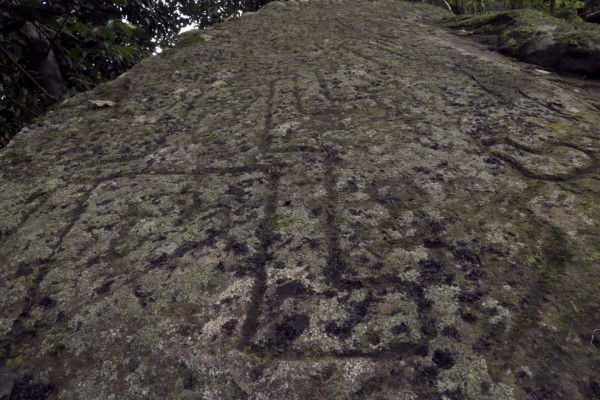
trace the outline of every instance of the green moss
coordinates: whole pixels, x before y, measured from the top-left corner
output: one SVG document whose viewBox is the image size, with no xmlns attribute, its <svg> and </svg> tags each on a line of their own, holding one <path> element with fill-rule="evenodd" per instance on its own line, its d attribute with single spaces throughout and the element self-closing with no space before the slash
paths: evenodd
<svg viewBox="0 0 600 400">
<path fill-rule="evenodd" d="M 207 144 L 210 144 L 219 138 L 219 136 L 214 132 L 212 132 L 205 136 L 204 136 L 202 140 Z"/>
<path fill-rule="evenodd" d="M 53 142 L 58 138 L 58 134 L 54 131 L 52 131 L 44 135 L 44 140 L 49 143 Z"/>
<path fill-rule="evenodd" d="M 26 280 L 26 285 L 29 286 L 33 286 L 42 269 L 42 267 L 38 265 L 36 265 L 31 272 L 27 275 Z"/>
<path fill-rule="evenodd" d="M 296 220 L 289 218 L 283 218 L 280 216 L 276 214 L 277 215 L 274 215 L 271 223 L 269 227 L 270 232 L 271 231 L 276 231 L 276 230 L 288 227 L 294 224 Z"/>
<path fill-rule="evenodd" d="M 176 46 L 179 48 L 191 46 L 200 43 L 211 41 L 213 37 L 200 30 L 194 30 L 192 31 L 186 32 L 180 35 L 177 39 Z"/>
<path fill-rule="evenodd" d="M 22 366 L 24 364 L 24 360 L 23 356 L 15 356 L 17 357 L 10 358 L 5 361 L 6 365 L 6 366 L 15 368 L 16 367 Z"/>
<path fill-rule="evenodd" d="M 250 346 L 243 347 L 245 348 L 240 349 L 240 354 L 244 357 L 253 361 L 257 362 L 261 362 L 265 359 L 263 354 L 258 352 Z"/>
<path fill-rule="evenodd" d="M 49 352 L 53 357 L 58 358 L 60 357 L 62 353 L 66 348 L 66 346 L 62 343 L 57 343 L 53 344 Z"/>
<path fill-rule="evenodd" d="M 530 201 L 534 198 L 540 195 L 544 190 L 546 186 L 546 182 L 540 181 L 533 181 L 527 190 L 523 192 L 520 196 L 512 198 L 509 202 L 509 205 L 512 210 L 517 211 L 524 209 L 528 210 Z"/>
<path fill-rule="evenodd" d="M 80 178 L 76 178 L 73 182 L 73 183 L 83 185 L 90 185 L 94 183 L 94 180 L 88 177 L 82 177 Z"/>
<path fill-rule="evenodd" d="M 14 165 L 31 160 L 31 158 L 22 154 L 12 151 L 8 151 L 3 154 L 3 157 L 0 159 L 6 160 L 6 162 L 10 165 Z"/>
<path fill-rule="evenodd" d="M 517 43 L 515 39 L 514 38 L 510 38 L 510 39 L 506 41 L 505 46 L 506 47 L 510 48 L 514 48 L 517 47 Z"/>
</svg>

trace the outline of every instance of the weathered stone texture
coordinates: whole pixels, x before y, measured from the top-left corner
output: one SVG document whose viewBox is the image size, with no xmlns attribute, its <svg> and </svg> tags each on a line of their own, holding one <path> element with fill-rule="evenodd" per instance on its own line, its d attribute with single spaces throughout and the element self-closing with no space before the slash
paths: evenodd
<svg viewBox="0 0 600 400">
<path fill-rule="evenodd" d="M 271 3 L 265 9 L 205 31 L 184 34 L 178 47 L 146 60 L 119 79 L 67 101 L 33 127 L 23 130 L 0 156 L 0 333 L 3 361 L 15 376 L 13 395 L 73 399 L 429 399 L 592 398 L 600 393 L 600 335 L 590 344 L 592 331 L 600 327 L 600 173 L 598 169 L 600 106 L 590 85 L 547 75 L 484 50 L 431 24 L 447 14 L 434 7 L 390 1 L 322 1 Z M 95 108 L 88 100 L 111 100 L 115 107 Z"/>
</svg>

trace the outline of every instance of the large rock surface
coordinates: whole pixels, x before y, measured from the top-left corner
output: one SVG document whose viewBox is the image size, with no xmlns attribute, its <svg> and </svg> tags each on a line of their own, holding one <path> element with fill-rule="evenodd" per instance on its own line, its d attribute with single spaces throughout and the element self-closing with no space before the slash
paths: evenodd
<svg viewBox="0 0 600 400">
<path fill-rule="evenodd" d="M 22 131 L 0 155 L 0 333 L 3 363 L 0 387 L 15 399 L 508 399 L 594 398 L 600 394 L 600 334 L 591 342 L 593 329 L 599 329 L 600 285 L 600 107 L 594 86 L 543 74 L 456 37 L 431 23 L 448 15 L 436 8 L 392 1 L 323 1 L 272 3 L 259 12 L 205 31 L 185 34 L 179 46 L 147 60 L 117 80 L 69 100 L 36 125 Z M 113 101 L 114 107 L 95 107 L 89 100 Z"/>
</svg>

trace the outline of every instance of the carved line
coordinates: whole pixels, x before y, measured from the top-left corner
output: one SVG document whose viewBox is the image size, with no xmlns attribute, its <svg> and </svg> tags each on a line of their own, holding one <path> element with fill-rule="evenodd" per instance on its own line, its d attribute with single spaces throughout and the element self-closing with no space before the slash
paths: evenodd
<svg viewBox="0 0 600 400">
<path fill-rule="evenodd" d="M 526 93 L 520 88 L 517 89 L 521 95 L 537 104 L 547 110 L 549 110 L 553 113 L 557 114 L 563 117 L 564 118 L 576 121 L 580 120 L 577 117 L 563 113 L 561 110 L 554 107 L 550 104 L 549 103 L 545 104 L 541 102 L 541 101 L 530 95 Z"/>
<path fill-rule="evenodd" d="M 549 174 L 537 173 L 526 168 L 522 163 L 507 155 L 491 149 L 490 154 L 505 161 L 514 169 L 526 178 L 547 181 L 556 182 L 575 181 L 583 178 L 592 171 L 597 169 L 598 165 L 598 159 L 594 153 L 575 144 L 563 142 L 557 142 L 551 147 L 558 147 L 560 146 L 572 148 L 586 154 L 590 160 L 590 164 L 586 167 L 574 169 L 571 173 L 559 174 Z M 514 141 L 509 138 L 505 138 L 502 142 L 509 146 L 528 153 L 539 155 L 548 153 L 548 151 L 533 149 Z"/>
<path fill-rule="evenodd" d="M 520 348 L 528 348 L 528 346 L 519 346 L 520 341 L 529 339 L 523 332 L 536 327 L 530 322 L 536 320 L 543 303 L 544 293 L 548 292 L 555 283 L 555 279 L 564 279 L 564 272 L 572 260 L 572 256 L 563 233 L 557 228 L 540 219 L 529 208 L 523 208 L 519 210 L 526 212 L 533 222 L 537 236 L 543 232 L 547 234 L 543 242 L 544 259 L 539 261 L 545 268 L 535 272 L 538 278 L 530 287 L 526 295 L 522 297 L 522 302 L 518 314 L 510 331 L 506 334 L 504 342 L 508 344 L 509 358 Z M 494 335 L 491 327 L 488 331 L 488 335 Z M 524 196 L 528 196 L 527 192 Z"/>
<path fill-rule="evenodd" d="M 476 143 L 488 149 L 489 154 L 504 161 L 525 178 L 553 182 L 560 182 L 575 181 L 583 178 L 591 172 L 597 169 L 600 163 L 596 154 L 592 151 L 573 143 L 562 141 L 555 142 L 546 146 L 550 149 L 536 149 L 517 142 L 506 136 L 504 137 L 493 137 L 480 140 L 476 140 Z M 501 145 L 504 144 L 515 149 L 532 154 L 539 155 L 549 154 L 552 147 L 568 147 L 584 153 L 590 160 L 590 164 L 586 167 L 574 169 L 571 173 L 559 174 L 549 174 L 537 173 L 526 168 L 523 164 L 512 157 L 497 150 L 489 149 L 492 145 Z M 458 125 L 463 126 L 461 118 Z"/>
<path fill-rule="evenodd" d="M 377 39 L 374 43 L 370 43 L 370 45 L 378 49 L 379 50 L 386 52 L 392 55 L 396 56 L 401 59 L 406 59 L 415 60 L 415 58 L 411 56 L 409 56 L 405 53 L 403 53 L 398 49 L 394 49 L 393 46 L 387 43 L 382 43 L 382 41 Z"/>
<path fill-rule="evenodd" d="M 341 46 L 341 49 L 345 50 L 347 52 L 365 60 L 374 64 L 382 68 L 387 69 L 393 67 L 392 65 L 370 57 L 365 55 L 361 52 L 357 50 L 351 48 L 347 46 Z"/>
<path fill-rule="evenodd" d="M 242 350 L 248 349 L 253 347 L 253 339 L 257 332 L 261 306 L 267 289 L 267 277 L 266 264 L 272 256 L 269 251 L 272 241 L 270 229 L 274 220 L 280 177 L 280 173 L 274 166 L 269 170 L 267 194 L 265 205 L 264 217 L 256 231 L 260 244 L 260 249 L 252 258 L 250 262 L 252 268 L 255 275 L 255 280 L 251 295 L 250 303 L 246 311 L 246 317 L 241 328 L 241 332 L 237 347 Z M 262 156 L 268 155 L 270 148 L 270 139 L 269 134 L 273 124 L 272 117 L 275 87 L 276 81 L 272 81 L 269 87 L 269 94 L 267 100 L 267 112 L 265 116 L 265 124 L 263 134 L 259 143 L 259 150 Z"/>
<path fill-rule="evenodd" d="M 62 245 L 65 238 L 71 231 L 73 227 L 86 210 L 86 204 L 92 194 L 99 184 L 95 184 L 85 191 L 72 213 L 74 214 L 69 223 L 62 231 L 57 242 L 49 256 L 39 262 L 39 268 L 34 278 L 32 283 L 28 289 L 26 299 L 27 303 L 22 310 L 18 318 L 13 323 L 9 332 L 2 338 L 1 342 L 2 353 L 0 356 L 0 361 L 10 357 L 11 351 L 14 344 L 22 343 L 21 334 L 24 328 L 21 321 L 28 316 L 31 309 L 36 303 L 40 293 L 39 286 L 50 270 L 49 265 L 56 253 Z"/>
<path fill-rule="evenodd" d="M 295 105 L 298 112 L 303 115 L 307 115 L 308 114 L 304 108 L 301 98 L 299 85 L 298 81 L 298 77 L 294 77 L 292 84 L 293 86 L 293 94 L 295 102 Z"/>
<path fill-rule="evenodd" d="M 403 292 L 416 303 L 418 310 L 418 320 L 421 327 L 421 339 L 398 344 L 384 350 L 363 351 L 353 350 L 338 352 L 308 353 L 304 351 L 289 350 L 283 355 L 250 341 L 257 331 L 257 322 L 263 297 L 266 290 L 266 275 L 264 280 L 260 280 L 259 294 L 255 297 L 260 297 L 260 301 L 256 300 L 253 292 L 253 302 L 256 301 L 251 308 L 253 314 L 247 318 L 254 328 L 250 331 L 245 325 L 240 343 L 241 348 L 257 357 L 271 359 L 295 361 L 333 358 L 365 358 L 377 360 L 398 360 L 418 356 L 426 355 L 429 343 L 433 339 L 432 335 L 423 328 L 429 322 L 428 311 L 428 302 L 425 298 L 424 290 L 415 284 L 385 276 L 356 279 L 347 278 L 343 276 L 349 269 L 339 242 L 340 232 L 337 222 L 338 195 L 335 189 L 337 176 L 335 172 L 335 164 L 340 161 L 334 148 L 326 147 L 322 149 L 325 155 L 325 169 L 324 173 L 326 196 L 324 227 L 328 254 L 327 265 L 322 273 L 333 288 L 343 291 L 351 291 L 355 289 L 367 289 L 369 293 L 380 288 L 393 288 Z M 417 387 L 426 392 L 432 390 L 421 382 L 416 382 Z M 265 222 L 271 218 L 266 216 Z"/>
<path fill-rule="evenodd" d="M 333 100 L 331 94 L 324 77 L 320 71 L 313 71 L 313 72 L 316 77 L 317 80 L 323 94 L 327 101 L 332 102 Z"/>
<path fill-rule="evenodd" d="M 5 231 L 4 232 L 0 231 L 0 238 L 7 238 L 23 227 L 29 220 L 31 216 L 39 211 L 59 189 L 65 188 L 68 184 L 64 185 L 51 190 L 43 196 L 45 197 L 40 203 L 24 215 L 18 225 L 9 230 Z"/>
</svg>

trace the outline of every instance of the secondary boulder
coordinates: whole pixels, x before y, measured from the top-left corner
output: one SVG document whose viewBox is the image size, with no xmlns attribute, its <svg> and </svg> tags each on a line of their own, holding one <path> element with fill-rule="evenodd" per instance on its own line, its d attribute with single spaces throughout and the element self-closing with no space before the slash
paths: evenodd
<svg viewBox="0 0 600 400">
<path fill-rule="evenodd" d="M 515 10 L 495 14 L 467 17 L 453 18 L 446 22 L 447 26 L 456 29 L 460 29 L 463 35 L 471 35 L 477 40 L 487 44 L 505 54 L 523 61 L 562 71 L 596 75 L 600 75 L 600 25 L 583 22 L 569 22 L 549 16 L 534 10 Z"/>
</svg>

